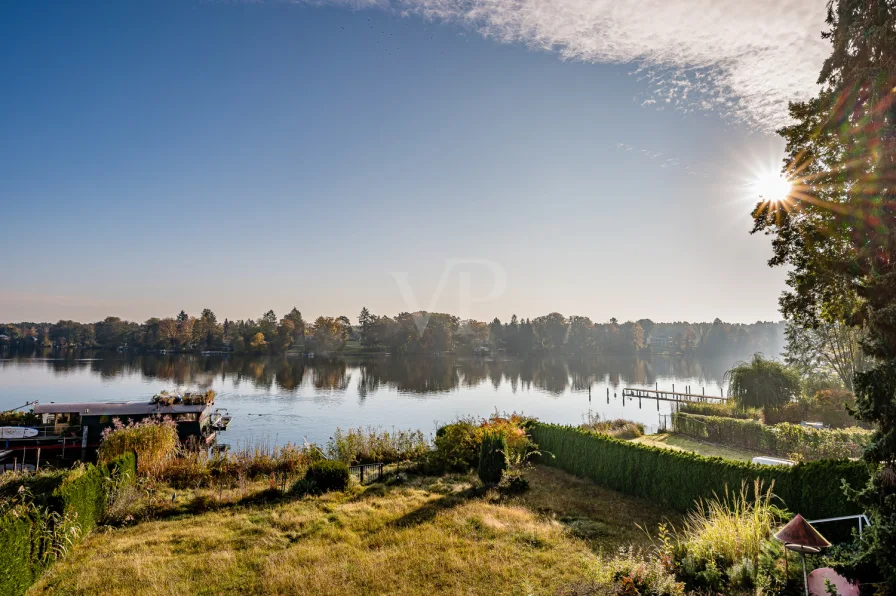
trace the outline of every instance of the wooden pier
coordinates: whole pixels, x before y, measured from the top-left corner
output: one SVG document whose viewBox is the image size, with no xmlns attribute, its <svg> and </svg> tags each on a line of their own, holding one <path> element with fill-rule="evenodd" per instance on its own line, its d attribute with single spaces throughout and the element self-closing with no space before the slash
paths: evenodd
<svg viewBox="0 0 896 596">
<path fill-rule="evenodd" d="M 646 389 L 624 388 L 622 392 L 623 399 L 627 398 L 632 399 L 651 399 L 663 401 L 671 401 L 679 403 L 725 403 L 729 398 L 722 396 L 706 395 L 705 392 L 698 394 L 688 391 L 684 392 L 666 391 L 655 389 Z"/>
</svg>

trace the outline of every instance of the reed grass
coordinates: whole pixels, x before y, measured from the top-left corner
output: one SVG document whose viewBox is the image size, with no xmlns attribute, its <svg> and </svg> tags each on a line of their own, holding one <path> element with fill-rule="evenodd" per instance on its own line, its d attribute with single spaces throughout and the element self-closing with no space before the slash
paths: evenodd
<svg viewBox="0 0 896 596">
<path fill-rule="evenodd" d="M 610 419 L 602 418 L 599 413 L 594 413 L 589 409 L 587 414 L 583 415 L 583 423 L 579 426 L 584 430 L 606 435 L 620 439 L 632 439 L 643 436 L 645 433 L 644 425 L 636 422 L 623 419 Z"/>
<path fill-rule="evenodd" d="M 771 536 L 772 530 L 781 519 L 783 512 L 774 504 L 773 483 L 764 489 L 760 480 L 756 478 L 751 491 L 746 482 L 741 485 L 739 492 L 731 492 L 726 488 L 724 495 L 719 495 L 705 501 L 700 501 L 695 509 L 686 516 L 679 538 L 680 544 L 689 558 L 699 561 L 724 562 L 727 566 L 747 560 L 757 563 L 764 544 Z"/>
<path fill-rule="evenodd" d="M 421 430 L 392 429 L 391 431 L 372 426 L 344 430 L 338 427 L 327 444 L 327 454 L 329 458 L 339 460 L 349 465 L 373 463 L 391 463 L 416 460 L 430 451 L 430 442 Z"/>
<path fill-rule="evenodd" d="M 117 418 L 113 418 L 113 427 L 107 428 L 102 435 L 102 442 L 98 451 L 98 457 L 101 462 L 109 462 L 129 452 L 137 452 L 138 474 L 153 477 L 162 473 L 170 461 L 177 453 L 179 441 L 175 422 L 168 417 L 152 417 L 137 422 L 129 421 L 126 425 Z"/>
</svg>

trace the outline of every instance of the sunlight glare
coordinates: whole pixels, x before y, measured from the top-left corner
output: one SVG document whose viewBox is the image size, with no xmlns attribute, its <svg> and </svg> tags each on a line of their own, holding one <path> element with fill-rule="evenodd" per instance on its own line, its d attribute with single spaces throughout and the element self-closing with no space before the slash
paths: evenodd
<svg viewBox="0 0 896 596">
<path fill-rule="evenodd" d="M 793 189 L 793 183 L 777 171 L 767 171 L 757 176 L 752 183 L 752 189 L 761 199 L 771 202 L 778 202 L 783 201 L 789 198 Z"/>
</svg>

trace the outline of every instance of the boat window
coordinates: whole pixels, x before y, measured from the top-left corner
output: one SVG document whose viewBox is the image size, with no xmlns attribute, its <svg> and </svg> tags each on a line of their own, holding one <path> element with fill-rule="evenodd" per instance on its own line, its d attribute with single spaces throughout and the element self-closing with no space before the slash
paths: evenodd
<svg viewBox="0 0 896 596">
<path fill-rule="evenodd" d="M 198 413 L 179 413 L 176 418 L 177 421 L 198 421 Z"/>
</svg>

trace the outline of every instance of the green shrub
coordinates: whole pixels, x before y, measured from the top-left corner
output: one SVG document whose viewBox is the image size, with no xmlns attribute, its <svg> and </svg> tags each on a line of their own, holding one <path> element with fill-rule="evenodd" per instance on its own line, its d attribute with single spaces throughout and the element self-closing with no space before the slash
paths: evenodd
<svg viewBox="0 0 896 596">
<path fill-rule="evenodd" d="M 305 477 L 296 481 L 292 486 L 290 490 L 291 493 L 297 496 L 301 496 L 319 494 L 320 491 L 315 480 Z"/>
<path fill-rule="evenodd" d="M 348 467 L 344 462 L 332 460 L 325 460 L 311 464 L 306 474 L 305 479 L 314 482 L 318 490 L 322 492 L 337 491 L 343 491 L 348 487 L 350 475 Z"/>
<path fill-rule="evenodd" d="M 849 410 L 855 407 L 855 395 L 846 389 L 838 388 L 817 391 L 808 402 L 808 415 L 812 421 L 819 421 L 828 426 L 835 428 L 847 428 L 857 425 L 857 420 L 850 414 Z"/>
<path fill-rule="evenodd" d="M 446 468 L 453 471 L 465 472 L 477 464 L 481 439 L 477 432 L 477 426 L 472 420 L 462 419 L 454 423 L 443 426 L 437 430 L 434 442 L 437 459 L 441 460 Z"/>
<path fill-rule="evenodd" d="M 528 491 L 530 484 L 527 478 L 525 478 L 520 470 L 508 470 L 504 472 L 498 485 L 499 492 L 505 495 L 519 495 Z"/>
<path fill-rule="evenodd" d="M 497 432 L 503 435 L 507 444 L 506 453 L 509 465 L 521 465 L 534 454 L 537 447 L 531 440 L 527 432 L 530 426 L 535 423 L 534 419 L 515 413 L 501 415 L 497 412 L 487 419 L 462 418 L 451 424 L 442 427 L 437 430 L 435 440 L 435 450 L 426 463 L 426 468 L 434 470 L 446 470 L 465 472 L 478 465 L 481 444 L 486 435 Z"/>
<path fill-rule="evenodd" d="M 761 466 L 718 458 L 708 458 L 693 453 L 657 448 L 624 441 L 566 426 L 536 424 L 531 432 L 541 449 L 554 455 L 546 463 L 578 476 L 588 478 L 600 485 L 682 511 L 689 511 L 699 499 L 705 501 L 717 494 L 724 494 L 726 487 L 739 487 L 758 478 L 767 486 L 774 484 L 775 493 L 791 511 L 798 512 L 811 519 L 862 513 L 861 509 L 847 497 L 842 487 L 844 479 L 851 486 L 863 486 L 868 478 L 868 467 L 861 461 L 824 461 L 804 463 L 793 466 Z"/>
<path fill-rule="evenodd" d="M 763 420 L 765 424 L 770 425 L 785 423 L 798 424 L 804 421 L 808 421 L 809 415 L 809 410 L 808 403 L 804 400 L 798 400 L 789 402 L 778 407 L 766 409 L 763 414 Z"/>
<path fill-rule="evenodd" d="M 489 485 L 497 485 L 500 481 L 503 473 L 508 468 L 507 447 L 507 441 L 502 433 L 494 432 L 490 432 L 484 436 L 480 448 L 478 471 L 478 475 L 484 484 Z"/>
</svg>

